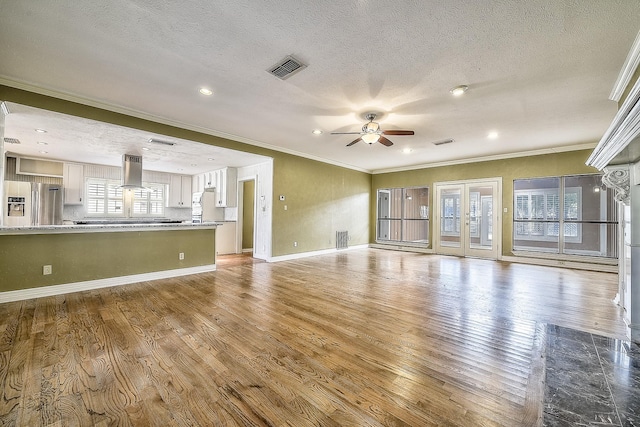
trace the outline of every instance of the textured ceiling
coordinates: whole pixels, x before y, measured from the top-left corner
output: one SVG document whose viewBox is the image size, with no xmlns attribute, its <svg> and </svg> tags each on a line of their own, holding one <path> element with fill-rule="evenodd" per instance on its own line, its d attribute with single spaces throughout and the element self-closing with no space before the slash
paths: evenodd
<svg viewBox="0 0 640 427">
<path fill-rule="evenodd" d="M 223 136 L 370 171 L 574 146 L 595 146 L 618 109 L 608 97 L 640 26 L 639 0 L 425 1 L 352 1 L 236 0 L 229 2 L 197 0 L 186 2 L 113 0 L 106 2 L 0 1 L 0 83 L 46 92 Z M 379 111 L 382 129 L 413 129 L 416 135 L 390 137 L 395 146 L 358 144 L 345 148 L 354 136 L 329 134 L 333 131 L 358 131 L 362 125 L 365 112 Z M 265 71 L 290 53 L 309 66 L 283 82 Z M 454 99 L 448 90 L 459 84 L 469 85 L 468 93 Z M 214 95 L 206 98 L 197 92 L 202 85 L 213 89 Z M 433 142 L 453 137 L 455 143 L 436 147 Z M 494 141 L 486 138 L 492 129 L 500 134 Z M 310 134 L 316 128 L 325 131 L 320 136 Z M 9 125 L 5 136 L 12 137 Z"/>
</svg>

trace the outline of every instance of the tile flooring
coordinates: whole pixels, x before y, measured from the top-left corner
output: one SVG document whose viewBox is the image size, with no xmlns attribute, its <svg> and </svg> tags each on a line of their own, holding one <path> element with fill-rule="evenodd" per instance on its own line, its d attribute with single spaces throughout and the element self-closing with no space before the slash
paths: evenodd
<svg viewBox="0 0 640 427">
<path fill-rule="evenodd" d="M 544 426 L 600 426 L 604 425 L 623 426 L 640 426 L 640 348 L 637 344 L 552 325 L 547 325 L 546 371 L 544 410 Z"/>
</svg>

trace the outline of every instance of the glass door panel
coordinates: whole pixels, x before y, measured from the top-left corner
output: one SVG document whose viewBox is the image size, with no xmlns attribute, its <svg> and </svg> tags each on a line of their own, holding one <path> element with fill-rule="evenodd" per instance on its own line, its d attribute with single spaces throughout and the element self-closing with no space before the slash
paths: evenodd
<svg viewBox="0 0 640 427">
<path fill-rule="evenodd" d="M 461 189 L 459 188 L 444 188 L 440 193 L 440 242 L 442 246 L 457 248 L 461 248 L 461 228 L 460 213 Z"/>
<path fill-rule="evenodd" d="M 451 184 L 445 183 L 436 185 L 436 201 L 438 205 L 435 210 L 440 215 L 436 219 L 436 225 L 438 232 L 437 239 L 434 243 L 434 249 L 439 253 L 462 256 L 475 256 L 485 258 L 497 259 L 500 239 L 500 227 L 498 223 L 500 211 L 498 190 L 499 186 L 499 179 L 483 181 L 470 181 Z"/>
</svg>

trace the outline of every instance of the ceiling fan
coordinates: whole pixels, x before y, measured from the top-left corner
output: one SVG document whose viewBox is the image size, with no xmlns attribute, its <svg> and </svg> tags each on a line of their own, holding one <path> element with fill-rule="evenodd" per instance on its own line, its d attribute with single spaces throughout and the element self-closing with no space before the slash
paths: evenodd
<svg viewBox="0 0 640 427">
<path fill-rule="evenodd" d="M 362 136 L 346 145 L 348 147 L 353 145 L 361 140 L 371 145 L 377 141 L 386 146 L 392 146 L 394 143 L 382 135 L 414 135 L 414 131 L 404 130 L 387 130 L 385 131 L 381 130 L 379 124 L 373 121 L 377 115 L 374 113 L 368 113 L 365 117 L 369 122 L 362 126 L 362 132 L 333 132 L 330 134 L 358 134 Z"/>
</svg>

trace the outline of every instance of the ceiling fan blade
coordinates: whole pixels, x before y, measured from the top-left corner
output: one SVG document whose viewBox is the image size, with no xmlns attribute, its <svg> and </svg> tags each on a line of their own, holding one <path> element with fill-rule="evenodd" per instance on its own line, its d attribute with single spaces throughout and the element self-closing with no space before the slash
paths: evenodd
<svg viewBox="0 0 640 427">
<path fill-rule="evenodd" d="M 393 145 L 393 142 L 383 136 L 380 136 L 379 140 L 377 141 L 384 145 L 388 147 Z"/>
<path fill-rule="evenodd" d="M 386 130 L 382 132 L 382 134 L 387 135 L 414 135 L 414 131 L 406 130 Z"/>
<path fill-rule="evenodd" d="M 331 132 L 332 135 L 351 134 L 363 134 L 363 132 Z"/>
<path fill-rule="evenodd" d="M 362 138 L 357 138 L 357 139 L 348 144 L 347 143 L 347 147 L 351 146 L 360 141 L 361 139 Z"/>
</svg>

